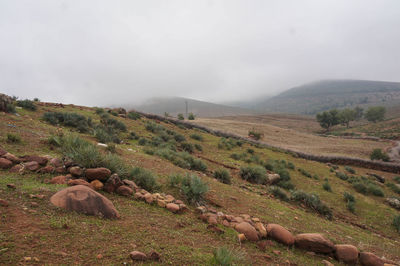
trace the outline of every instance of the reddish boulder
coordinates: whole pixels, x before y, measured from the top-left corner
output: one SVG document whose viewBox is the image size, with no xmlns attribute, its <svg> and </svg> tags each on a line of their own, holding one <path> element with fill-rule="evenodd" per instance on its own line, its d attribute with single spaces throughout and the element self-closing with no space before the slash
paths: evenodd
<svg viewBox="0 0 400 266">
<path fill-rule="evenodd" d="M 111 173 L 111 172 L 109 169 L 105 168 L 89 168 L 91 169 L 87 169 L 85 174 L 87 179 L 91 181 L 96 179 L 105 182 L 110 177 Z"/>
<path fill-rule="evenodd" d="M 126 185 L 130 187 L 132 190 L 137 190 L 135 189 L 139 187 L 135 184 L 135 183 L 134 181 L 126 179 L 125 178 L 122 182 Z"/>
<path fill-rule="evenodd" d="M 120 185 L 121 187 L 124 183 L 121 180 L 117 174 L 113 174 L 107 181 L 104 186 L 103 190 L 109 193 L 115 192 Z"/>
<path fill-rule="evenodd" d="M 147 255 L 141 252 L 137 251 L 134 251 L 129 254 L 131 255 L 129 255 L 132 260 L 137 261 L 143 261 L 148 259 Z"/>
<path fill-rule="evenodd" d="M 306 233 L 304 234 L 300 234 L 295 237 L 295 244 L 300 248 L 310 251 L 318 253 L 322 253 L 326 254 L 331 253 L 335 251 L 335 247 L 333 243 L 322 235 L 317 233 Z"/>
<path fill-rule="evenodd" d="M 8 169 L 12 167 L 13 166 L 13 162 L 5 158 L 0 158 L 0 168 L 4 169 Z"/>
<path fill-rule="evenodd" d="M 21 163 L 21 159 L 20 159 L 14 155 L 10 153 L 7 152 L 7 153 L 2 156 L 4 158 L 13 162 L 14 163 Z"/>
<path fill-rule="evenodd" d="M 123 196 L 132 196 L 133 194 L 133 190 L 128 186 L 124 185 L 117 187 L 116 193 Z"/>
<path fill-rule="evenodd" d="M 369 252 L 361 252 L 359 258 L 360 264 L 364 266 L 383 266 L 384 264 L 383 260 L 374 254 Z"/>
<path fill-rule="evenodd" d="M 0 199 L 0 206 L 7 207 L 9 206 L 9 204 L 6 200 Z"/>
<path fill-rule="evenodd" d="M 258 233 L 257 232 L 255 228 L 247 222 L 241 222 L 235 226 L 235 230 L 245 235 L 248 240 L 254 241 L 258 241 L 259 239 Z"/>
<path fill-rule="evenodd" d="M 38 170 L 39 173 L 53 173 L 55 170 L 56 169 L 52 166 L 48 165 L 48 166 L 43 167 Z"/>
<path fill-rule="evenodd" d="M 0 156 L 2 156 L 6 154 L 7 152 L 7 151 L 0 147 Z"/>
<path fill-rule="evenodd" d="M 57 158 L 52 158 L 50 161 L 50 165 L 51 165 L 57 168 L 58 167 L 62 167 L 63 165 L 63 163 L 61 159 Z"/>
<path fill-rule="evenodd" d="M 74 167 L 70 167 L 68 170 L 68 172 L 72 175 L 76 177 L 79 177 L 83 175 L 83 169 L 78 166 L 72 166 Z"/>
<path fill-rule="evenodd" d="M 179 212 L 180 208 L 179 205 L 178 205 L 174 203 L 170 203 L 166 204 L 166 209 L 174 213 L 175 213 Z"/>
<path fill-rule="evenodd" d="M 62 174 L 66 173 L 66 169 L 62 166 L 60 167 L 55 168 L 55 172 L 61 174 Z"/>
<path fill-rule="evenodd" d="M 50 181 L 51 184 L 65 184 L 67 183 L 66 176 L 55 176 L 57 177 L 53 177 Z"/>
<path fill-rule="evenodd" d="M 273 239 L 283 244 L 288 245 L 290 246 L 294 244 L 295 240 L 293 235 L 285 228 L 280 225 L 276 224 L 268 224 L 266 229 L 269 237 L 270 236 Z"/>
<path fill-rule="evenodd" d="M 53 195 L 50 199 L 51 203 L 56 206 L 62 208 L 80 213 L 83 213 L 89 215 L 101 216 L 107 218 L 118 218 L 120 217 L 118 212 L 115 208 L 112 202 L 102 195 L 98 193 L 92 189 L 86 186 L 80 185 L 70 187 L 62 190 Z"/>
<path fill-rule="evenodd" d="M 91 187 L 91 185 L 86 181 L 82 179 L 74 179 L 70 180 L 67 182 L 68 186 L 84 185 L 85 186 Z"/>
<path fill-rule="evenodd" d="M 103 189 L 104 185 L 101 181 L 97 180 L 93 180 L 90 184 L 91 187 L 96 190 L 100 190 Z"/>
<path fill-rule="evenodd" d="M 24 163 L 24 168 L 30 171 L 34 171 L 38 170 L 40 166 L 38 162 L 34 161 L 32 161 Z"/>
<path fill-rule="evenodd" d="M 24 162 L 29 162 L 34 161 L 38 163 L 39 165 L 44 166 L 47 164 L 48 160 L 48 158 L 42 156 L 34 155 L 29 155 L 20 157 Z"/>
<path fill-rule="evenodd" d="M 24 167 L 20 164 L 17 164 L 13 166 L 9 171 L 10 172 L 15 173 L 19 173 L 23 172 Z"/>
<path fill-rule="evenodd" d="M 339 244 L 341 245 L 335 245 L 335 249 L 336 249 L 335 253 L 335 257 L 336 257 L 338 261 L 341 261 L 347 264 L 356 264 L 358 260 L 359 251 L 358 250 L 355 246 L 351 245 Z"/>
</svg>

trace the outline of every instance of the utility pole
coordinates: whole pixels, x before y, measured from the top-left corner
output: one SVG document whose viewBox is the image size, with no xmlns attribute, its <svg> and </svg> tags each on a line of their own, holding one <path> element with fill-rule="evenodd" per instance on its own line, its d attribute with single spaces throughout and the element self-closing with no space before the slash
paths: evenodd
<svg viewBox="0 0 400 266">
<path fill-rule="evenodd" d="M 188 104 L 187 100 L 185 100 L 186 110 L 186 117 L 188 117 Z"/>
</svg>

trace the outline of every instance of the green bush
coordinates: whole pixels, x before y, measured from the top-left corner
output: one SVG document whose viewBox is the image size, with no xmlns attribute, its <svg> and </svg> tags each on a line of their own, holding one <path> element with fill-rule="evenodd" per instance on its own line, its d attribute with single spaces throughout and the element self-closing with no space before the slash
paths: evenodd
<svg viewBox="0 0 400 266">
<path fill-rule="evenodd" d="M 207 166 L 202 160 L 198 159 L 196 159 L 186 152 L 177 152 L 172 150 L 168 148 L 164 148 L 156 151 L 156 155 L 157 155 L 172 162 L 174 164 L 182 168 L 193 170 L 204 171 L 206 171 L 207 167 Z"/>
<path fill-rule="evenodd" d="M 148 143 L 147 139 L 146 139 L 142 137 L 141 137 L 138 142 L 139 145 L 143 146 L 147 144 Z"/>
<path fill-rule="evenodd" d="M 289 198 L 285 192 L 278 187 L 276 186 L 271 186 L 269 189 L 271 193 L 274 197 L 284 201 L 289 201 Z"/>
<path fill-rule="evenodd" d="M 292 162 L 288 162 L 287 167 L 288 168 L 292 170 L 296 169 L 295 168 L 295 166 Z"/>
<path fill-rule="evenodd" d="M 21 137 L 18 135 L 10 133 L 8 133 L 7 136 L 7 142 L 12 143 L 20 143 L 21 141 Z"/>
<path fill-rule="evenodd" d="M 168 178 L 168 186 L 178 188 L 182 182 L 183 178 L 183 176 L 179 174 L 172 174 L 174 175 L 169 175 Z"/>
<path fill-rule="evenodd" d="M 250 148 L 248 148 L 247 151 L 247 153 L 252 154 L 254 154 L 254 150 Z"/>
<path fill-rule="evenodd" d="M 203 136 L 199 134 L 195 133 L 193 134 L 191 134 L 190 137 L 195 140 L 202 141 L 203 141 Z"/>
<path fill-rule="evenodd" d="M 16 102 L 17 106 L 18 106 L 31 111 L 35 111 L 37 110 L 37 106 L 35 105 L 33 101 L 26 99 L 24 100 L 19 100 Z"/>
<path fill-rule="evenodd" d="M 238 144 L 242 142 L 235 140 L 231 138 L 221 138 L 218 144 L 218 148 L 220 149 L 231 150 L 231 149 L 239 146 L 242 144 Z"/>
<path fill-rule="evenodd" d="M 193 113 L 189 113 L 188 116 L 188 120 L 195 120 L 195 115 Z"/>
<path fill-rule="evenodd" d="M 185 119 L 183 113 L 182 115 L 181 113 L 177 115 L 178 120 L 184 120 Z"/>
<path fill-rule="evenodd" d="M 302 203 L 309 208 L 314 210 L 329 219 L 332 219 L 332 212 L 329 207 L 322 202 L 320 201 L 319 196 L 313 193 L 309 194 L 303 191 L 299 190 L 295 191 L 293 191 L 291 196 L 291 200 Z"/>
<path fill-rule="evenodd" d="M 132 111 L 130 112 L 129 112 L 127 116 L 128 118 L 133 120 L 137 120 L 141 118 L 141 115 L 139 113 Z"/>
<path fill-rule="evenodd" d="M 157 177 L 151 172 L 147 170 L 140 167 L 136 167 L 132 169 L 130 173 L 130 177 L 134 180 L 137 185 L 145 189 L 146 190 L 151 192 L 157 190 L 159 187 L 158 180 L 157 182 Z"/>
<path fill-rule="evenodd" d="M 347 192 L 344 192 L 343 197 L 344 195 L 344 199 L 348 202 L 355 202 L 355 197 L 351 194 Z"/>
<path fill-rule="evenodd" d="M 100 126 L 98 127 L 96 127 L 93 132 L 94 137 L 100 142 L 103 143 L 109 143 L 111 142 L 120 143 L 118 136 L 115 136 L 114 133 L 111 132 L 105 129 L 107 128 Z"/>
<path fill-rule="evenodd" d="M 108 116 L 109 115 L 103 115 L 101 118 L 101 123 L 107 127 L 110 127 L 116 130 L 123 131 L 127 131 L 127 129 L 126 125 L 122 122 L 118 120 Z"/>
<path fill-rule="evenodd" d="M 131 140 L 138 140 L 139 138 L 139 137 L 136 133 L 132 131 L 132 132 L 129 133 L 128 138 Z"/>
<path fill-rule="evenodd" d="M 203 149 L 201 145 L 196 143 L 197 144 L 194 144 L 195 149 L 199 151 L 203 151 Z"/>
<path fill-rule="evenodd" d="M 353 183 L 353 188 L 359 193 L 366 195 L 368 193 L 368 189 L 366 185 L 364 183 L 360 182 L 357 182 Z"/>
<path fill-rule="evenodd" d="M 384 194 L 382 190 L 377 186 L 373 184 L 369 184 L 367 188 L 368 188 L 368 192 L 373 195 L 376 196 L 380 197 L 384 197 Z"/>
<path fill-rule="evenodd" d="M 167 129 L 163 126 L 154 122 L 146 122 L 145 124 L 145 128 L 146 130 L 151 132 L 154 133 L 158 133 L 158 132 L 166 130 Z"/>
<path fill-rule="evenodd" d="M 215 178 L 221 182 L 227 184 L 231 184 L 231 177 L 229 173 L 226 169 L 220 168 L 215 171 L 213 175 L 214 177 Z"/>
<path fill-rule="evenodd" d="M 66 112 L 47 112 L 43 114 L 42 119 L 47 122 L 53 125 L 59 125 L 71 127 L 76 128 L 81 132 L 84 133 L 89 131 L 92 125 L 91 119 L 89 119 L 82 115 L 76 113 Z"/>
<path fill-rule="evenodd" d="M 337 177 L 345 181 L 347 181 L 348 180 L 348 176 L 344 173 L 340 172 L 337 172 L 335 173 Z"/>
<path fill-rule="evenodd" d="M 241 263 L 243 260 L 243 256 L 241 252 L 236 250 L 229 249 L 225 247 L 220 247 L 213 250 L 213 256 L 210 262 L 210 265 L 229 266 L 242 264 Z"/>
<path fill-rule="evenodd" d="M 180 148 L 181 147 L 183 151 L 190 153 L 193 153 L 194 152 L 194 148 L 193 144 L 185 142 L 183 142 L 180 144 Z"/>
<path fill-rule="evenodd" d="M 16 109 L 14 105 L 15 104 L 6 104 L 6 112 L 9 113 L 14 114 L 16 113 Z"/>
<path fill-rule="evenodd" d="M 355 174 L 356 172 L 354 169 L 349 166 L 345 166 L 344 169 L 351 174 Z"/>
<path fill-rule="evenodd" d="M 191 174 L 191 175 L 187 174 L 182 180 L 181 185 L 181 190 L 185 196 L 188 201 L 192 203 L 197 203 L 202 201 L 205 195 L 208 191 L 208 185 L 204 182 L 196 175 Z"/>
<path fill-rule="evenodd" d="M 394 192 L 398 194 L 400 194 L 400 188 L 393 183 L 387 183 L 386 185 Z"/>
<path fill-rule="evenodd" d="M 105 114 L 105 110 L 102 108 L 100 108 L 96 107 L 95 109 L 95 113 L 99 115 L 103 114 L 104 112 Z"/>
<path fill-rule="evenodd" d="M 397 183 L 400 184 L 400 176 L 396 176 L 392 179 Z"/>
<path fill-rule="evenodd" d="M 392 225 L 394 226 L 398 233 L 399 232 L 400 234 L 400 215 L 398 215 L 394 217 Z"/>
<path fill-rule="evenodd" d="M 117 173 L 121 178 L 128 178 L 130 175 L 130 167 L 128 167 L 122 159 L 118 155 L 109 153 L 110 154 L 102 155 L 102 156 L 101 160 L 96 167 L 104 167 L 108 169 L 113 173 Z"/>
<path fill-rule="evenodd" d="M 305 170 L 301 168 L 299 168 L 298 171 L 304 176 L 309 177 L 307 178 L 312 178 L 312 175 L 308 172 Z"/>
<path fill-rule="evenodd" d="M 248 136 L 251 138 L 256 139 L 254 140 L 259 140 L 263 137 L 263 133 L 261 132 L 259 132 L 255 130 L 251 130 L 248 132 Z"/>
<path fill-rule="evenodd" d="M 370 157 L 371 160 L 381 160 L 385 162 L 389 161 L 390 158 L 389 157 L 386 152 L 384 152 L 380 149 L 374 149 L 371 154 Z"/>
<path fill-rule="evenodd" d="M 329 192 L 333 192 L 332 191 L 331 187 L 328 181 L 327 180 L 324 184 L 323 182 L 323 189 Z"/>
<path fill-rule="evenodd" d="M 346 205 L 347 208 L 350 212 L 355 213 L 355 202 L 351 201 L 348 201 Z"/>
<path fill-rule="evenodd" d="M 109 143 L 106 148 L 107 151 L 112 153 L 116 153 L 117 152 L 116 147 L 117 146 L 113 143 Z"/>
<path fill-rule="evenodd" d="M 240 174 L 241 178 L 249 182 L 259 184 L 265 184 L 267 180 L 266 175 L 266 171 L 263 167 L 259 166 L 246 166 L 240 168 Z"/>
</svg>

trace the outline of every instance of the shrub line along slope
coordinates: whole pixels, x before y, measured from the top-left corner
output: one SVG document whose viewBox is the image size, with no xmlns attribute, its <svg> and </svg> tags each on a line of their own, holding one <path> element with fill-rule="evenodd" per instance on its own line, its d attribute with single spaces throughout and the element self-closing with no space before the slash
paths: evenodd
<svg viewBox="0 0 400 266">
<path fill-rule="evenodd" d="M 273 145 L 260 141 L 258 141 L 243 137 L 233 133 L 223 132 L 216 130 L 214 130 L 204 126 L 172 118 L 168 118 L 164 117 L 158 115 L 135 111 L 148 118 L 166 122 L 170 122 L 176 125 L 183 125 L 189 128 L 196 128 L 204 131 L 211 134 L 223 137 L 227 137 L 249 142 L 258 145 L 268 148 L 276 149 L 285 152 L 291 153 L 298 157 L 303 159 L 326 163 L 330 163 L 346 165 L 350 165 L 357 166 L 370 169 L 384 171 L 394 173 L 400 173 L 400 164 L 393 163 L 387 162 L 382 162 L 374 161 L 358 158 L 349 157 L 341 156 L 330 156 L 316 155 L 297 151 Z"/>
</svg>

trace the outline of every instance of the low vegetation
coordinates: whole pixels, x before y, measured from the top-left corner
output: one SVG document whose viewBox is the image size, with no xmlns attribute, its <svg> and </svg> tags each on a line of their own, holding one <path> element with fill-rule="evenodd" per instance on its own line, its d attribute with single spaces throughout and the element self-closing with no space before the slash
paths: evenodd
<svg viewBox="0 0 400 266">
<path fill-rule="evenodd" d="M 227 170 L 223 168 L 220 168 L 215 171 L 213 175 L 214 177 L 215 178 L 221 182 L 227 184 L 231 184 L 231 176 Z"/>
<path fill-rule="evenodd" d="M 261 184 L 265 184 L 267 180 L 266 177 L 266 171 L 263 167 L 259 166 L 252 166 L 248 165 L 250 166 L 245 166 L 240 168 L 240 173 L 239 173 L 242 179 L 252 183 Z"/>
</svg>

